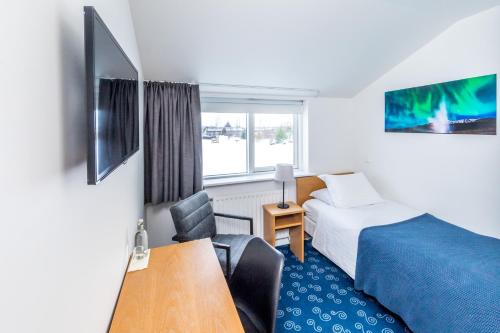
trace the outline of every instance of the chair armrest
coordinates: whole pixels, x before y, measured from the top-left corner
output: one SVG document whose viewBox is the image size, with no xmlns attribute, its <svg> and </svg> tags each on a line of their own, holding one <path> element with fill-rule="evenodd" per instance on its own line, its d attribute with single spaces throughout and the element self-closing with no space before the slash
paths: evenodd
<svg viewBox="0 0 500 333">
<path fill-rule="evenodd" d="M 240 220 L 244 220 L 249 221 L 250 229 L 250 235 L 253 235 L 253 218 L 229 214 L 221 213 L 214 213 L 215 216 L 227 218 Z"/>
<path fill-rule="evenodd" d="M 225 250 L 226 252 L 226 277 L 228 281 L 231 275 L 231 249 L 230 245 L 225 244 L 216 242 L 212 242 L 212 243 L 215 248 L 219 248 Z"/>
</svg>

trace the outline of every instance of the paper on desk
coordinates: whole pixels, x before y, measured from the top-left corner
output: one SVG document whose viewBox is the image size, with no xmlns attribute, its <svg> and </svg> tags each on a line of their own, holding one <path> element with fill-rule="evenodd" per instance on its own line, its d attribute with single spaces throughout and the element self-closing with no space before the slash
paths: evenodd
<svg viewBox="0 0 500 333">
<path fill-rule="evenodd" d="M 131 261 L 129 265 L 128 272 L 131 272 L 140 270 L 144 269 L 148 267 L 150 252 L 149 248 L 146 252 L 146 254 L 143 258 L 139 259 L 136 257 L 135 252 L 133 255 Z"/>
</svg>

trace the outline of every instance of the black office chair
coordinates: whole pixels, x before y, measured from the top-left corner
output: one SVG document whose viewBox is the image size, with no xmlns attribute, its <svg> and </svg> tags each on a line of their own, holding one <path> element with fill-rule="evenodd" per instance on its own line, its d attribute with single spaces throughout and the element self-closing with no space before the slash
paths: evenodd
<svg viewBox="0 0 500 333">
<path fill-rule="evenodd" d="M 284 256 L 266 242 L 260 238 L 253 238 L 247 245 L 237 265 L 229 282 L 229 287 L 238 311 L 243 326 L 246 333 L 254 332 L 263 333 L 275 333 L 276 316 L 279 298 L 282 271 L 284 263 Z"/>
<path fill-rule="evenodd" d="M 201 191 L 173 205 L 170 209 L 174 224 L 177 233 L 172 239 L 175 241 L 182 242 L 205 238 L 211 238 L 224 273 L 228 279 L 234 270 L 248 242 L 253 238 L 253 218 L 219 213 L 214 213 L 210 200 L 205 191 Z M 249 222 L 250 235 L 217 234 L 216 223 L 215 216 L 245 221 Z"/>
</svg>

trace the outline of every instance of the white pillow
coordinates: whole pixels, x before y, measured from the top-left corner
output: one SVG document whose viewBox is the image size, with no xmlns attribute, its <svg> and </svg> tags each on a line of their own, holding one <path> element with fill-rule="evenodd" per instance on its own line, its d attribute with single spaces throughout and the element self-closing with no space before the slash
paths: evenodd
<svg viewBox="0 0 500 333">
<path fill-rule="evenodd" d="M 380 196 L 367 180 L 363 173 L 353 173 L 355 174 L 339 175 L 320 175 L 319 178 L 325 182 L 334 206 L 341 208 L 349 208 L 374 204 L 376 203 L 383 202 L 383 200 Z"/>
<path fill-rule="evenodd" d="M 333 206 L 333 202 L 331 198 L 330 194 L 327 188 L 323 188 L 312 192 L 310 195 L 312 197 L 324 202 L 325 203 Z"/>
</svg>

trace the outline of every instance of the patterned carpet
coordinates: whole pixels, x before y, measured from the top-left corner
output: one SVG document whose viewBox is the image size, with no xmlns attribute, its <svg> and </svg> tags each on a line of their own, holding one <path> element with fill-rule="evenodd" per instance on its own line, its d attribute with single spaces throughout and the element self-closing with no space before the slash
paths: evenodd
<svg viewBox="0 0 500 333">
<path fill-rule="evenodd" d="M 310 241 L 305 241 L 305 260 L 302 265 L 291 252 L 288 246 L 277 247 L 285 256 L 285 261 L 277 317 L 276 332 L 317 332 L 340 333 L 407 333 L 411 332 L 406 326 L 403 321 L 379 304 L 376 300 L 353 288 L 353 280 L 345 273 L 328 259 L 315 250 L 312 246 Z"/>
</svg>

